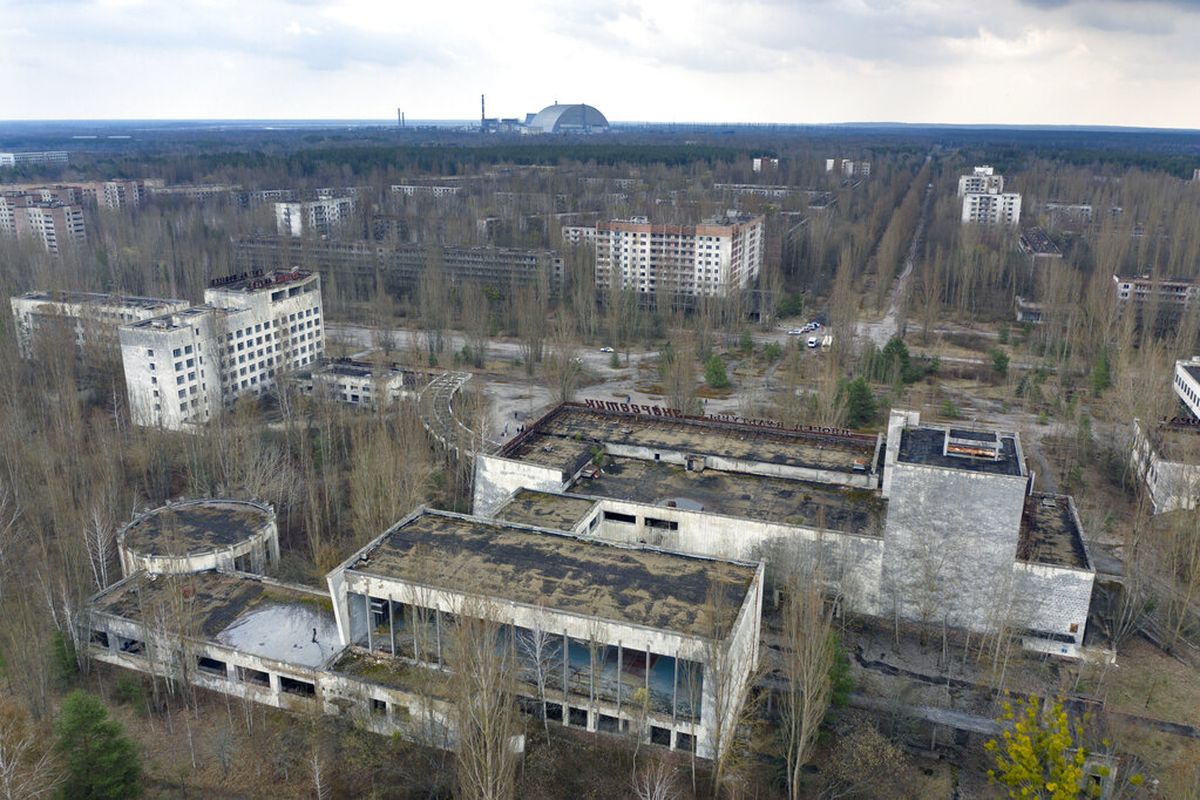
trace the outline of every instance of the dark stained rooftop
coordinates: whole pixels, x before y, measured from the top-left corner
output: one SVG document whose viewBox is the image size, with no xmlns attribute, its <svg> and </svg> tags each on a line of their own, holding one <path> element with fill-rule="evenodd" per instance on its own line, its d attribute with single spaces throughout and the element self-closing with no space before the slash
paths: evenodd
<svg viewBox="0 0 1200 800">
<path fill-rule="evenodd" d="M 902 432 L 898 458 L 899 462 L 1001 475 L 1019 476 L 1024 474 L 1024 467 L 1019 460 L 1015 434 L 930 427 L 905 428 Z M 948 432 L 952 439 L 976 443 L 981 450 L 998 445 L 997 458 L 947 453 L 946 443 Z"/>
<path fill-rule="evenodd" d="M 1194 363 L 1183 363 L 1183 368 L 1193 380 L 1200 381 L 1200 364 Z"/>
<path fill-rule="evenodd" d="M 1089 563 L 1082 537 L 1068 497 L 1064 495 L 1034 493 L 1026 497 L 1018 542 L 1017 559 L 1023 562 L 1081 569 L 1088 569 Z"/>
<path fill-rule="evenodd" d="M 718 629 L 723 636 L 736 617 L 756 573 L 755 566 L 640 548 L 635 548 L 518 527 L 488 519 L 464 517 L 443 512 L 425 511 L 395 528 L 348 568 L 354 572 L 560 611 L 697 636 L 712 635 L 714 627 L 705 607 L 709 601 L 722 611 Z"/>
<path fill-rule="evenodd" d="M 699 418 L 685 418 L 603 410 L 576 404 L 563 404 L 554 409 L 532 426 L 526 433 L 510 442 L 499 454 L 504 457 L 567 470 L 589 456 L 593 444 L 629 445 L 696 455 L 711 455 L 756 462 L 848 472 L 870 469 L 876 447 L 875 437 L 816 433 Z"/>
<path fill-rule="evenodd" d="M 888 501 L 876 492 L 804 481 L 706 469 L 702 472 L 689 471 L 680 466 L 628 458 L 609 458 L 598 478 L 582 478 L 567 490 L 572 493 L 667 506 L 672 503 L 683 509 L 694 509 L 737 517 L 823 529 L 874 537 L 882 536 Z"/>
<path fill-rule="evenodd" d="M 177 556 L 222 549 L 243 541 L 262 530 L 274 517 L 267 507 L 248 501 L 213 499 L 181 502 L 160 507 L 137 517 L 123 529 L 124 544 L 140 555 Z"/>
<path fill-rule="evenodd" d="M 577 523 L 589 514 L 595 504 L 592 500 L 577 498 L 525 489 L 517 490 L 512 499 L 492 515 L 495 519 L 563 531 L 571 531 Z"/>
</svg>

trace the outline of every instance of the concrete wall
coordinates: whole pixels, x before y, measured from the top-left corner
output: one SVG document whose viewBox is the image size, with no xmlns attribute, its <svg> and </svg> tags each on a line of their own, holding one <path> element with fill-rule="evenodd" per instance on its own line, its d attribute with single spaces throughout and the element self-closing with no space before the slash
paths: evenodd
<svg viewBox="0 0 1200 800">
<path fill-rule="evenodd" d="M 536 465 L 492 455 L 480 454 L 476 457 L 472 514 L 489 517 L 518 489 L 523 488 L 560 493 L 567 487 L 561 470 Z"/>
<path fill-rule="evenodd" d="M 1082 644 L 1087 622 L 1095 576 L 1091 571 L 1056 567 L 1047 565 L 1015 562 L 1012 569 L 1010 625 L 1042 633 L 1056 634 L 1072 637 L 1076 644 Z"/>
<path fill-rule="evenodd" d="M 867 489 L 877 488 L 879 478 L 868 469 L 856 472 L 739 459 L 709 454 L 704 457 L 705 467 L 728 472 L 808 481 Z M 626 457 L 649 461 L 656 460 L 667 463 L 685 465 L 689 454 L 683 451 L 674 451 L 661 448 L 622 444 L 605 443 L 605 453 L 615 457 Z"/>
<path fill-rule="evenodd" d="M 1024 476 L 1007 476 L 898 462 L 888 467 L 890 490 L 886 527 L 882 598 L 885 608 L 906 618 L 929 623 L 937 621 L 974 630 L 987 630 L 997 625 L 997 597 L 1002 597 L 1015 560 L 1027 481 Z"/>
<path fill-rule="evenodd" d="M 782 581 L 793 564 L 813 564 L 819 559 L 824 572 L 842 595 L 844 607 L 853 612 L 874 615 L 883 614 L 883 602 L 879 590 L 885 546 L 883 539 L 746 519 L 706 512 L 598 498 L 599 522 L 590 534 L 604 540 L 633 544 L 644 543 L 670 550 L 723 559 L 765 561 L 767 565 L 765 582 L 769 591 Z M 604 510 L 635 516 L 636 522 L 632 524 L 603 519 Z M 675 523 L 678 529 L 672 530 L 646 525 L 646 517 Z M 576 527 L 579 533 L 587 535 L 591 520 L 591 516 Z"/>
<path fill-rule="evenodd" d="M 1134 442 L 1130 454 L 1131 465 L 1145 486 L 1152 503 L 1153 513 L 1158 514 L 1178 510 L 1190 510 L 1196 508 L 1200 493 L 1200 466 L 1164 460 L 1156 450 L 1143 429 L 1141 421 L 1134 419 Z"/>
</svg>

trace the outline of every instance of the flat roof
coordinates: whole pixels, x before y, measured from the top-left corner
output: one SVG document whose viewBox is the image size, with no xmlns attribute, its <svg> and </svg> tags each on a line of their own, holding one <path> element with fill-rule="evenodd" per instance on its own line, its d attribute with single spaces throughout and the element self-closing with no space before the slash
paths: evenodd
<svg viewBox="0 0 1200 800">
<path fill-rule="evenodd" d="M 593 500 L 578 498 L 526 489 L 519 489 L 508 502 L 492 515 L 495 519 L 557 530 L 570 531 L 590 513 L 595 504 Z"/>
<path fill-rule="evenodd" d="M 251 537 L 272 521 L 274 514 L 266 507 L 248 501 L 213 499 L 171 504 L 154 509 L 139 516 L 125 526 L 122 532 L 124 545 L 140 555 L 178 556 L 221 549 L 241 542 Z"/>
<path fill-rule="evenodd" d="M 264 581 L 256 576 L 209 571 L 195 574 L 151 576 L 138 572 L 95 597 L 91 606 L 94 611 L 154 626 L 165 608 L 174 620 L 182 608 L 181 632 L 190 638 L 207 640 L 251 654 L 308 667 L 317 667 L 341 648 L 330 600 L 319 593 Z"/>
<path fill-rule="evenodd" d="M 195 305 L 189 307 L 135 322 L 129 323 L 123 327 L 140 330 L 170 330 L 179 328 L 190 327 L 192 318 L 211 313 L 229 315 L 227 311 L 208 305 Z"/>
<path fill-rule="evenodd" d="M 104 293 L 68 291 L 51 292 L 45 291 L 32 291 L 19 295 L 20 299 L 42 302 L 54 302 L 97 305 L 118 305 L 153 310 L 186 304 L 185 300 Z"/>
<path fill-rule="evenodd" d="M 680 466 L 631 458 L 609 457 L 601 475 L 594 478 L 581 478 L 566 491 L 571 493 L 623 500 L 688 510 L 699 510 L 736 517 L 829 530 L 874 537 L 882 537 L 888 501 L 874 491 L 799 480 L 713 470 L 689 471 Z"/>
<path fill-rule="evenodd" d="M 518 526 L 502 521 L 425 510 L 395 526 L 347 568 L 357 573 L 607 620 L 697 636 L 711 635 L 713 627 L 704 610 L 709 597 L 719 598 L 724 619 L 719 621 L 720 639 L 730 629 L 757 572 L 753 565 L 621 545 Z"/>
<path fill-rule="evenodd" d="M 446 700 L 452 699 L 449 674 L 438 669 L 413 663 L 387 654 L 373 654 L 357 647 L 348 647 L 329 668 L 332 672 L 386 687 L 409 692 L 419 690 L 436 698 Z"/>
<path fill-rule="evenodd" d="M 551 411 L 500 451 L 500 456 L 573 472 L 580 459 L 590 454 L 592 444 L 611 444 L 643 447 L 696 455 L 709 455 L 789 466 L 814 468 L 852 473 L 870 469 L 877 445 L 875 437 L 799 431 L 707 418 L 662 416 L 605 410 L 578 404 L 562 404 Z"/>
<path fill-rule="evenodd" d="M 1010 433 L 938 427 L 909 427 L 902 430 L 898 458 L 899 462 L 1001 475 L 1020 476 L 1024 474 L 1024 467 L 1017 455 L 1017 435 Z M 998 446 L 998 458 L 993 458 L 950 454 L 946 452 L 946 442 L 948 434 L 953 439 L 978 442 L 982 449 Z"/>
<path fill-rule="evenodd" d="M 298 268 L 292 269 L 277 269 L 266 271 L 261 274 L 246 275 L 223 284 L 209 287 L 207 291 L 229 293 L 248 293 L 273 288 L 279 285 L 302 282 L 313 277 L 316 273 Z"/>
<path fill-rule="evenodd" d="M 1188 362 L 1179 362 L 1185 372 L 1194 380 L 1200 382 L 1200 364 L 1196 363 L 1193 360 Z"/>
<path fill-rule="evenodd" d="M 1033 493 L 1026 497 L 1021 523 L 1017 553 L 1017 561 L 1081 569 L 1087 569 L 1089 564 L 1081 533 L 1068 496 L 1042 493 Z"/>
<path fill-rule="evenodd" d="M 1149 434 L 1159 457 L 1172 463 L 1200 464 L 1200 421 L 1188 416 L 1181 416 L 1168 420 L 1164 420 L 1149 430 Z"/>
</svg>

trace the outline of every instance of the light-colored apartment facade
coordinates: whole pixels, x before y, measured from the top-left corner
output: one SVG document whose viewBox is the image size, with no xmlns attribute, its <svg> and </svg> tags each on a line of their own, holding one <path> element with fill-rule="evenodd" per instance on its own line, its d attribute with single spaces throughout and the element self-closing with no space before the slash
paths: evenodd
<svg viewBox="0 0 1200 800">
<path fill-rule="evenodd" d="M 86 242 L 86 229 L 82 208 L 73 201 L 63 202 L 59 196 L 71 197 L 69 193 L 52 190 L 45 190 L 34 193 L 13 193 L 0 195 L 0 235 L 19 238 L 28 238 L 38 241 L 46 251 L 52 254 L 59 254 L 69 247 Z"/>
<path fill-rule="evenodd" d="M 1020 193 L 990 191 L 979 193 L 968 193 L 963 196 L 961 222 L 966 223 L 991 224 L 1016 226 L 1020 223 L 1021 209 L 1021 197 Z"/>
<path fill-rule="evenodd" d="M 994 168 L 990 166 L 975 166 L 971 175 L 960 175 L 957 195 L 961 198 L 968 194 L 987 193 L 992 192 L 1001 193 L 1004 189 L 1004 177 L 995 173 Z"/>
<path fill-rule="evenodd" d="M 274 204 L 276 218 L 277 232 L 282 235 L 297 237 L 305 235 L 328 235 L 340 224 L 351 219 L 355 209 L 355 199 L 351 196 L 340 196 L 293 202 L 278 202 Z"/>
<path fill-rule="evenodd" d="M 206 304 L 121 327 L 120 339 L 131 417 L 136 424 L 178 430 L 203 424 L 244 394 L 259 394 L 274 387 L 280 376 L 316 363 L 324 352 L 325 340 L 319 275 L 297 270 L 279 271 L 263 276 L 245 277 L 205 291 Z"/>
<path fill-rule="evenodd" d="M 0 152 L 0 167 L 14 167 L 23 165 L 44 164 L 59 164 L 64 165 L 68 163 L 69 156 L 67 151 L 27 151 L 25 152 Z"/>
<path fill-rule="evenodd" d="M 695 225 L 685 226 L 654 224 L 644 217 L 598 223 L 595 229 L 596 288 L 631 290 L 647 294 L 662 292 L 687 296 L 722 296 L 752 285 L 761 268 L 764 255 L 764 217 L 732 214 Z"/>
</svg>

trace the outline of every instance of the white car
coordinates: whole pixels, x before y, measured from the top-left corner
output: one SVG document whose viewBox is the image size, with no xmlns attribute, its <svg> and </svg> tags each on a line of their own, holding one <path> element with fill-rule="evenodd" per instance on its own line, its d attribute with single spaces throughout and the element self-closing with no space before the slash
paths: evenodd
<svg viewBox="0 0 1200 800">
<path fill-rule="evenodd" d="M 605 353 L 613 353 L 615 349 L 609 346 L 605 346 L 600 348 L 600 352 Z"/>
<path fill-rule="evenodd" d="M 802 335 L 807 332 L 804 328 L 797 329 L 791 329 L 787 330 L 787 335 L 797 336 Z"/>
<path fill-rule="evenodd" d="M 817 337 L 809 337 L 807 341 L 807 346 L 810 348 L 817 348 L 819 344 Z"/>
</svg>

